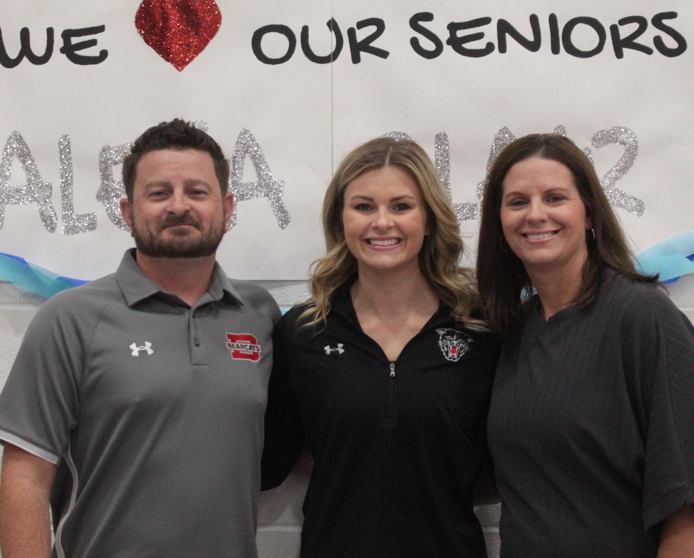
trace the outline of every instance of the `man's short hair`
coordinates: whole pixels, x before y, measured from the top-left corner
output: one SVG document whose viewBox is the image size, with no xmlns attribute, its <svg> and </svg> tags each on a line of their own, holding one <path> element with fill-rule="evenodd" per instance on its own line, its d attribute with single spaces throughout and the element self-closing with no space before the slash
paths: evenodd
<svg viewBox="0 0 694 558">
<path fill-rule="evenodd" d="M 176 118 L 169 122 L 162 122 L 148 129 L 134 141 L 131 151 L 124 159 L 122 169 L 122 176 L 127 198 L 132 203 L 137 166 L 142 156 L 151 151 L 172 149 L 177 150 L 191 149 L 209 153 L 213 160 L 215 173 L 220 185 L 223 198 L 228 190 L 230 171 L 229 164 L 220 146 L 212 137 L 189 122 Z"/>
</svg>

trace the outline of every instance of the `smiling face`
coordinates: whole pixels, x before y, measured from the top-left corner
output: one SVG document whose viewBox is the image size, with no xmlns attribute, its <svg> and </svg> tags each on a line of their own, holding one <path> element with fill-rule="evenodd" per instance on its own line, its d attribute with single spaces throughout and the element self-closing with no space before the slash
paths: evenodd
<svg viewBox="0 0 694 558">
<path fill-rule="evenodd" d="M 181 150 L 167 149 L 151 151 L 142 156 L 137 166 L 132 204 L 126 199 L 121 200 L 121 211 L 124 219 L 130 228 L 139 254 L 155 258 L 194 258 L 214 255 L 225 231 L 226 222 L 233 208 L 233 197 L 229 194 L 223 198 L 211 156 L 206 152 L 189 149 Z"/>
<path fill-rule="evenodd" d="M 586 230 L 591 226 L 587 218 L 584 204 L 575 185 L 572 173 L 565 165 L 554 160 L 532 157 L 514 164 L 503 179 L 503 193 L 500 214 L 504 236 L 512 250 L 523 263 L 531 279 L 535 281 L 543 274 L 554 274 L 579 278 L 587 255 Z"/>
<path fill-rule="evenodd" d="M 409 269 L 419 273 L 418 256 L 423 244 L 426 233 L 426 209 L 418 186 L 411 175 L 398 167 L 389 166 L 367 172 L 350 182 L 344 192 L 343 226 L 346 243 L 350 251 L 357 260 L 360 272 L 367 270 L 383 271 L 388 270 Z"/>
</svg>

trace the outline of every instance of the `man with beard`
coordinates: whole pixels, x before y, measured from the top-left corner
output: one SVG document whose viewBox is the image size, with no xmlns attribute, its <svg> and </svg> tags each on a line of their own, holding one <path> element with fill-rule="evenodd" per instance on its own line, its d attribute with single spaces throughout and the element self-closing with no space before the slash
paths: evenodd
<svg viewBox="0 0 694 558">
<path fill-rule="evenodd" d="M 233 208 L 233 195 L 228 192 L 229 166 L 219 146 L 210 136 L 180 119 L 149 128 L 134 144 L 122 167 L 127 199 L 121 200 L 121 211 L 137 246 L 126 253 L 116 273 L 50 298 L 30 325 L 0 400 L 0 438 L 5 444 L 0 492 L 0 541 L 3 558 L 43 558 L 51 555 L 50 505 L 55 533 L 53 556 L 70 558 L 137 557 L 256 557 L 255 532 L 266 391 L 272 358 L 272 328 L 280 313 L 271 295 L 256 285 L 228 279 L 214 258 Z"/>
</svg>

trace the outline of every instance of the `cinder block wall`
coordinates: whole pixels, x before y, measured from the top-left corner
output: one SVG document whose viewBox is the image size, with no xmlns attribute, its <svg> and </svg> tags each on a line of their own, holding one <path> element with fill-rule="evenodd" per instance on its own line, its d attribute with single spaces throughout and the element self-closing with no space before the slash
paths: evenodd
<svg viewBox="0 0 694 558">
<path fill-rule="evenodd" d="M 301 507 L 308 479 L 294 472 L 282 487 L 261 494 L 258 535 L 257 539 L 261 558 L 295 558 L 298 554 L 302 518 Z M 27 326 L 45 299 L 20 290 L 6 283 L 0 283 L 0 389 L 4 384 Z M 302 282 L 259 282 L 269 290 L 284 309 L 307 298 L 307 292 Z M 694 323 L 694 276 L 686 276 L 668 286 L 672 300 Z M 478 507 L 477 512 L 484 528 L 490 558 L 499 556 L 498 524 L 499 516 L 499 506 Z"/>
</svg>

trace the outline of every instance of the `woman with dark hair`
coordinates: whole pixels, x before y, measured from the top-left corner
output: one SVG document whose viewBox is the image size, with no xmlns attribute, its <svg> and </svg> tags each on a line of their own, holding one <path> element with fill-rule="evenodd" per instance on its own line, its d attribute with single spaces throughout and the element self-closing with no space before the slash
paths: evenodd
<svg viewBox="0 0 694 558">
<path fill-rule="evenodd" d="M 531 135 L 514 141 L 500 154 L 490 170 L 484 195 L 477 267 L 480 296 L 491 326 L 503 336 L 504 344 L 494 385 L 487 432 L 502 503 L 501 527 L 501 557 L 657 557 L 694 556 L 694 328 L 657 285 L 657 278 L 637 274 L 623 233 L 586 155 L 567 138 L 556 135 Z"/>
<path fill-rule="evenodd" d="M 262 463 L 264 490 L 280 485 L 289 473 L 305 443 L 309 445 L 315 463 L 303 508 L 302 558 L 417 558 L 486 557 L 485 540 L 473 510 L 471 490 L 486 460 L 486 416 L 499 344 L 473 312 L 478 299 L 470 271 L 458 265 L 464 248 L 453 209 L 431 161 L 416 142 L 380 138 L 358 147 L 343 160 L 328 188 L 322 210 L 327 253 L 315 263 L 309 283 L 312 299 L 286 313 L 275 330 L 274 365 L 269 388 L 265 445 Z"/>
</svg>

